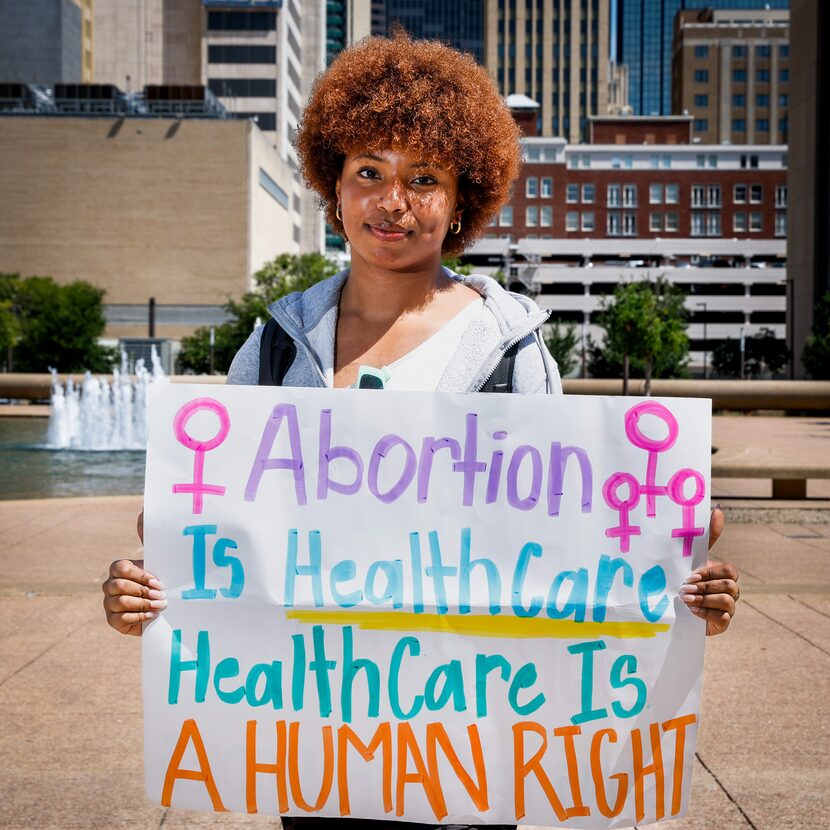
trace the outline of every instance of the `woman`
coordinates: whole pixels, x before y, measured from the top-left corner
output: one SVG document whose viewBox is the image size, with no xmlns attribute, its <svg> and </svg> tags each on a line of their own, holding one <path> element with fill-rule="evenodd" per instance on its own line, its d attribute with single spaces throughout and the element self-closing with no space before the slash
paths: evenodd
<svg viewBox="0 0 830 830">
<path fill-rule="evenodd" d="M 476 392 L 497 372 L 506 352 L 513 352 L 510 392 L 562 394 L 558 370 L 542 341 L 541 328 L 547 316 L 526 298 L 507 293 L 494 280 L 481 276 L 461 277 L 441 266 L 442 257 L 459 253 L 475 239 L 507 200 L 521 162 L 517 127 L 486 73 L 472 58 L 433 42 L 413 42 L 400 33 L 390 39 L 373 38 L 343 53 L 315 84 L 298 136 L 298 151 L 306 181 L 320 195 L 328 222 L 350 242 L 351 268 L 299 294 L 289 295 L 271 306 L 271 314 L 296 346 L 296 355 L 281 380 L 286 385 L 344 388 L 356 385 L 367 375 L 384 388 Z M 103 585 L 108 622 L 120 632 L 140 635 L 142 623 L 155 617 L 167 605 L 161 585 L 136 562 L 122 560 L 112 565 L 110 578 Z M 730 565 L 711 563 L 691 576 L 682 595 L 692 611 L 706 620 L 708 634 L 721 633 L 730 623 L 738 594 L 736 569 Z M 235 357 L 228 375 L 228 383 L 258 384 L 261 329 L 256 330 Z M 710 544 L 719 536 L 724 516 L 716 509 L 711 522 Z M 293 819 L 296 826 L 319 828 L 327 819 Z"/>
</svg>

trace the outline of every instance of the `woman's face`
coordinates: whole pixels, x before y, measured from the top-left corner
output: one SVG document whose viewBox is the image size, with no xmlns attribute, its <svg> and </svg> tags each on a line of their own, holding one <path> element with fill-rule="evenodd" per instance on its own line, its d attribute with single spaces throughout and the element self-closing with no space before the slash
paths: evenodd
<svg viewBox="0 0 830 830">
<path fill-rule="evenodd" d="M 458 179 L 455 174 L 403 152 L 391 149 L 350 154 L 345 160 L 342 172 L 337 182 L 337 194 L 346 235 L 352 247 L 353 266 L 357 260 L 392 270 L 414 271 L 436 266 L 440 261 L 442 245 L 451 221 L 461 216 L 458 204 Z"/>
</svg>

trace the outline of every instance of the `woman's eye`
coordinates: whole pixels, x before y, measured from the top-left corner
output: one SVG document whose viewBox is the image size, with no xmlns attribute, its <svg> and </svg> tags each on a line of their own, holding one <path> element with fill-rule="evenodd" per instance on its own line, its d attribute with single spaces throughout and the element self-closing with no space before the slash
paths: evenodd
<svg viewBox="0 0 830 830">
<path fill-rule="evenodd" d="M 420 185 L 428 185 L 435 184 L 436 180 L 432 176 L 424 175 L 425 176 L 420 176 L 413 180 L 413 183 Z"/>
<path fill-rule="evenodd" d="M 372 179 L 378 177 L 377 171 L 371 168 L 362 168 L 358 170 L 358 176 L 363 178 Z"/>
</svg>

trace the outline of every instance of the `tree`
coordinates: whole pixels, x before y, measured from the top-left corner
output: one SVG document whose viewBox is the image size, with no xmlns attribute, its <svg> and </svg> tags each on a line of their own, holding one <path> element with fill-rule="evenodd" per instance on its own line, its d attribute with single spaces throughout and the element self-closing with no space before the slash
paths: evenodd
<svg viewBox="0 0 830 830">
<path fill-rule="evenodd" d="M 574 353 L 579 342 L 576 323 L 563 323 L 557 321 L 546 327 L 544 334 L 544 338 L 546 346 L 558 364 L 560 375 L 564 377 L 572 372 L 578 364 L 578 359 Z"/>
<path fill-rule="evenodd" d="M 646 379 L 645 392 L 650 395 L 652 377 L 684 377 L 689 345 L 686 330 L 687 317 L 684 292 L 660 276 L 655 282 L 647 280 L 618 284 L 611 299 L 603 298 L 598 322 L 605 331 L 605 340 L 602 346 L 591 345 L 591 373 L 595 376 L 614 376 L 623 373 L 623 394 L 628 394 L 628 380 L 631 375 L 642 375 Z"/>
<path fill-rule="evenodd" d="M 7 346 L 12 345 L 13 365 L 7 368 L 25 372 L 44 372 L 51 367 L 63 372 L 91 371 L 96 372 L 109 372 L 116 358 L 114 350 L 101 346 L 98 341 L 106 326 L 102 303 L 105 292 L 84 281 L 76 281 L 66 285 L 59 285 L 50 277 L 21 277 L 16 274 L 0 274 L 0 302 L 14 318 L 10 338 L 6 334 Z"/>
<path fill-rule="evenodd" d="M 474 272 L 474 266 L 468 263 L 463 264 L 459 258 L 446 258 L 442 260 L 442 265 L 448 268 L 457 274 L 467 276 Z"/>
<path fill-rule="evenodd" d="M 802 353 L 802 362 L 810 375 L 816 379 L 830 379 L 830 293 L 826 293 L 815 307 L 814 312 L 814 320 L 811 335 L 807 340 Z"/>
<path fill-rule="evenodd" d="M 745 340 L 744 365 L 744 377 L 757 378 L 767 375 L 773 376 L 781 371 L 786 365 L 789 358 L 789 350 L 784 342 L 776 338 L 774 332 L 767 328 L 761 328 L 759 332 Z M 717 346 L 712 353 L 712 363 L 716 373 L 720 376 L 737 378 L 741 376 L 740 359 L 740 346 L 739 341 L 728 339 Z"/>
<path fill-rule="evenodd" d="M 337 267 L 333 261 L 318 253 L 310 253 L 300 255 L 282 254 L 262 267 L 254 276 L 255 288 L 237 300 L 229 299 L 222 307 L 231 319 L 215 328 L 214 369 L 220 372 L 227 372 L 233 358 L 255 327 L 257 320 L 264 322 L 269 318 L 268 305 L 293 292 L 302 292 L 314 284 L 336 273 Z M 207 374 L 210 370 L 210 327 L 200 327 L 191 335 L 182 338 L 178 360 L 182 369 Z"/>
</svg>

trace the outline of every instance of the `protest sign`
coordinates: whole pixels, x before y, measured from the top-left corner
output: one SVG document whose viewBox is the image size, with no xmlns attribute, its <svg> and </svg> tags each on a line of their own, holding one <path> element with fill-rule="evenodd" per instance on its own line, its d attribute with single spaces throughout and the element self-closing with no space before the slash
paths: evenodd
<svg viewBox="0 0 830 830">
<path fill-rule="evenodd" d="M 451 823 L 514 823 L 583 828 L 618 827 L 676 817 L 686 810 L 697 729 L 704 626 L 676 597 L 687 574 L 705 561 L 709 513 L 710 401 L 678 399 L 469 395 L 165 384 L 152 387 L 145 503 L 146 567 L 166 584 L 169 606 L 143 633 L 146 790 L 161 804 L 201 809 Z"/>
</svg>

